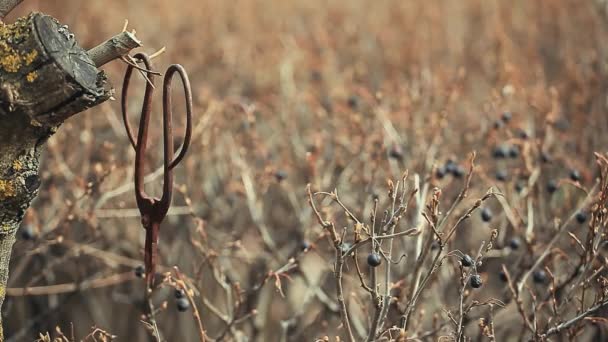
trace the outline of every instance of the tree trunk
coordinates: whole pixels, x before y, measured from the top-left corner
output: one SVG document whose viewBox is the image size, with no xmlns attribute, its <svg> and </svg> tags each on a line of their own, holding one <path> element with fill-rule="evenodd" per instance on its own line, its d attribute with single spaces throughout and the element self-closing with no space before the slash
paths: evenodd
<svg viewBox="0 0 608 342">
<path fill-rule="evenodd" d="M 38 13 L 33 13 L 9 25 L 0 22 L 0 309 L 5 296 L 11 252 L 17 230 L 30 203 L 37 194 L 41 182 L 38 175 L 39 159 L 42 145 L 58 128 L 62 122 L 73 115 L 107 100 L 111 95 L 104 73 L 96 69 L 96 64 L 76 42 L 72 33 L 52 17 Z M 0 341 L 4 341 L 2 332 L 0 315 Z"/>
</svg>

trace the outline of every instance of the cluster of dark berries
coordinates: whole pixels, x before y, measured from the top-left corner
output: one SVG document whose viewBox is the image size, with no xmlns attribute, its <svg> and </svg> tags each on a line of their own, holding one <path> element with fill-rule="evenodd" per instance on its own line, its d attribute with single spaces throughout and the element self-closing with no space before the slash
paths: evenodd
<svg viewBox="0 0 608 342">
<path fill-rule="evenodd" d="M 185 293 L 183 289 L 175 289 L 174 296 L 176 299 L 176 306 L 179 312 L 183 312 L 187 311 L 190 307 L 190 303 L 188 299 L 186 297 Z"/>
<path fill-rule="evenodd" d="M 483 282 L 480 275 L 478 274 L 472 274 L 469 281 L 471 287 L 476 288 L 480 288 L 483 284 Z M 461 263 L 463 267 L 471 267 L 475 264 L 475 260 L 469 255 L 468 254 L 464 254 L 461 258 Z"/>
<path fill-rule="evenodd" d="M 512 117 L 512 113 L 508 111 L 506 111 L 502 113 L 500 119 L 499 119 L 494 122 L 494 127 L 495 129 L 499 129 L 503 127 L 503 126 L 511 121 Z"/>
<path fill-rule="evenodd" d="M 516 145 L 512 145 L 502 144 L 495 147 L 492 153 L 492 156 L 496 159 L 501 159 L 509 157 L 511 158 L 515 158 L 519 157 L 520 151 L 519 152 L 519 147 Z"/>
<path fill-rule="evenodd" d="M 451 174 L 452 175 L 456 178 L 461 178 L 464 176 L 465 172 L 464 168 L 460 165 L 455 162 L 452 159 L 448 159 L 445 165 L 442 166 L 436 169 L 436 176 L 439 180 L 440 179 L 444 178 L 447 174 Z"/>
</svg>

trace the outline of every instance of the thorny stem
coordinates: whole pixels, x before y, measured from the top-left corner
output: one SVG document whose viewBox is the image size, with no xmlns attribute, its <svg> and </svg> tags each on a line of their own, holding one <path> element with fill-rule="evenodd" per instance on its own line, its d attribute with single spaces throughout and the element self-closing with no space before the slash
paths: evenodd
<svg viewBox="0 0 608 342">
<path fill-rule="evenodd" d="M 201 318 L 200 314 L 193 298 L 190 292 L 187 288 L 184 278 L 178 268 L 174 267 L 175 272 L 188 299 L 192 305 L 194 318 L 197 323 L 200 340 L 202 342 L 206 342 L 207 337 L 205 331 Z"/>
<path fill-rule="evenodd" d="M 400 201 L 399 208 L 395 210 L 397 196 L 397 192 L 396 190 L 393 196 L 392 211 L 392 216 L 391 221 L 395 221 L 390 227 L 389 235 L 394 234 L 395 229 L 399 220 L 400 220 L 402 214 L 407 211 L 409 200 L 413 199 L 418 192 L 417 188 L 412 192 L 408 201 L 405 201 L 405 185 L 408 174 L 407 172 L 403 175 L 402 182 L 402 194 Z M 391 266 L 390 262 L 387 262 L 385 273 L 385 282 L 384 301 L 380 315 L 380 319 L 379 326 L 376 327 L 374 331 L 374 335 L 381 329 L 387 317 L 392 297 L 390 294 L 391 272 Z M 393 246 L 394 239 L 389 239 L 389 247 L 388 256 L 392 260 Z M 398 189 L 398 185 L 397 183 L 396 189 Z"/>
<path fill-rule="evenodd" d="M 419 234 L 420 230 L 417 228 L 410 228 L 408 230 L 392 234 L 382 235 L 377 236 L 368 238 L 352 245 L 349 249 L 344 252 L 345 256 L 350 255 L 354 251 L 366 244 L 370 243 L 373 241 L 378 241 L 382 240 L 391 239 L 402 236 L 413 236 Z"/>
<path fill-rule="evenodd" d="M 469 171 L 466 178 L 464 186 L 457 198 L 452 204 L 448 211 L 446 213 L 441 220 L 437 225 L 437 230 L 441 231 L 441 229 L 457 206 L 461 203 L 463 199 L 467 197 L 475 165 L 474 163 L 476 155 L 476 152 L 472 152 L 470 158 L 470 164 Z"/>
<path fill-rule="evenodd" d="M 510 274 L 505 266 L 506 265 L 502 265 L 502 271 L 504 272 L 507 282 L 508 286 L 515 301 L 518 310 L 527 329 L 534 333 L 534 329 L 531 322 L 526 314 L 523 306 L 523 302 L 520 297 L 518 292 L 516 291 Z"/>
<path fill-rule="evenodd" d="M 146 323 L 150 325 L 154 337 L 157 342 L 161 342 L 162 340 L 155 317 L 155 310 L 154 306 L 152 302 L 152 289 L 148 287 L 147 286 L 146 291 L 145 300 L 147 304 L 149 322 Z"/>
<path fill-rule="evenodd" d="M 560 332 L 565 329 L 567 329 L 580 321 L 584 319 L 588 316 L 596 312 L 605 306 L 608 306 L 608 300 L 604 300 L 590 308 L 586 311 L 569 320 L 554 327 L 549 329 L 546 333 L 541 336 L 543 339 L 547 337 Z"/>
<path fill-rule="evenodd" d="M 348 339 L 350 342 L 354 342 L 356 341 L 353 334 L 349 318 L 343 291 L 342 280 L 344 260 L 341 250 L 337 247 L 335 250 L 336 255 L 335 266 L 335 270 L 336 288 L 341 317 L 342 319 L 343 325 L 348 335 Z"/>
<path fill-rule="evenodd" d="M 545 248 L 541 255 L 537 258 L 534 264 L 522 277 L 517 284 L 516 290 L 518 295 L 520 294 L 527 279 L 530 275 L 544 260 L 551 252 L 553 246 L 568 230 L 566 227 L 570 224 L 580 209 L 586 207 L 593 198 L 597 191 L 598 183 L 596 182 L 594 186 L 589 192 L 587 196 L 583 202 L 566 220 L 563 224 L 559 227 L 557 232 L 553 238 Z"/>
<path fill-rule="evenodd" d="M 464 309 L 464 296 L 466 287 L 473 272 L 477 272 L 476 270 L 476 266 L 481 258 L 483 249 L 485 245 L 485 240 L 481 245 L 476 259 L 475 259 L 473 267 L 470 270 L 464 277 L 462 287 L 460 288 L 459 299 L 459 319 L 457 331 L 457 337 L 456 341 L 461 341 L 463 338 L 463 322 L 465 314 Z"/>
<path fill-rule="evenodd" d="M 417 302 L 418 298 L 424 289 L 427 283 L 431 277 L 441 265 L 442 259 L 441 257 L 443 253 L 444 246 L 440 246 L 438 251 L 431 265 L 432 265 L 430 270 L 419 284 L 420 284 L 415 292 L 411 298 L 405 311 L 402 317 L 402 329 L 407 329 L 409 321 L 409 317 L 413 311 Z"/>
<path fill-rule="evenodd" d="M 383 302 L 378 292 L 377 277 L 377 267 L 371 267 L 371 273 L 372 295 L 373 303 L 374 301 L 375 310 L 374 319 L 373 317 L 372 325 L 368 334 L 367 341 L 373 341 L 378 327 L 379 322 L 381 318 L 381 314 Z M 371 230 L 372 247 L 371 249 L 373 253 L 375 251 L 374 240 L 376 235 L 375 230 L 375 226 L 374 224 Z M 386 267 L 390 269 L 390 264 L 388 261 Z"/>
<path fill-rule="evenodd" d="M 322 217 L 320 212 L 318 211 L 314 202 L 310 183 L 307 186 L 307 191 L 309 199 L 309 203 L 316 216 L 319 223 L 323 228 L 329 232 L 333 242 L 335 250 L 335 257 L 334 274 L 336 282 L 336 288 L 340 313 L 344 328 L 347 332 L 349 341 L 354 342 L 355 340 L 349 318 L 344 296 L 342 282 L 344 259 L 345 255 L 340 248 L 341 244 L 341 240 L 338 236 L 333 223 L 329 221 L 325 221 Z"/>
<path fill-rule="evenodd" d="M 431 277 L 441 265 L 443 252 L 446 244 L 450 237 L 455 231 L 459 224 L 467 214 L 460 218 L 448 234 L 446 239 L 441 239 L 440 233 L 441 229 L 461 201 L 467 196 L 475 165 L 474 164 L 476 153 L 472 152 L 470 158 L 470 167 L 463 188 L 456 199 L 452 204 L 450 208 L 439 222 L 428 222 L 440 241 L 439 248 L 431 264 L 429 272 L 421 279 L 424 261 L 430 249 L 434 237 L 430 236 L 425 248 L 417 260 L 414 273 L 414 283 L 410 292 L 409 302 L 402 316 L 401 323 L 402 329 L 407 329 L 409 322 L 409 318 L 415 307 L 418 298 L 424 289 Z"/>
</svg>

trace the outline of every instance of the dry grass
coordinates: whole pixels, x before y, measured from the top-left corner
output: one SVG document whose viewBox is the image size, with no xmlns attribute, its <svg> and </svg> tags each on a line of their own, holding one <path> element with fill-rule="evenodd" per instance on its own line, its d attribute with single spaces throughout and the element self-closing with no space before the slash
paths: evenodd
<svg viewBox="0 0 608 342">
<path fill-rule="evenodd" d="M 324 337 L 347 336 L 336 291 L 335 266 L 343 262 L 341 285 L 355 340 L 364 340 L 375 325 L 384 338 L 461 339 L 511 341 L 541 335 L 605 299 L 607 286 L 606 217 L 595 152 L 605 153 L 608 145 L 606 19 L 591 0 L 339 1 L 301 0 L 196 0 L 170 1 L 66 0 L 50 2 L 30 0 L 8 19 L 35 9 L 54 15 L 75 32 L 82 46 L 91 47 L 120 30 L 125 18 L 143 41 L 147 53 L 168 48 L 154 63 L 160 71 L 171 63 L 181 63 L 189 70 L 195 96 L 195 130 L 189 156 L 177 171 L 173 210 L 161 229 L 160 257 L 165 270 L 173 275 L 155 295 L 159 329 L 167 341 L 197 341 L 200 329 L 190 313 L 177 313 L 171 286 L 188 286 L 208 337 L 244 341 L 244 335 L 258 341 L 310 341 Z M 69 120 L 49 142 L 42 170 L 43 187 L 25 222 L 38 232 L 35 241 L 18 240 L 13 254 L 7 301 L 4 308 L 6 334 L 10 341 L 32 340 L 42 331 L 58 337 L 57 326 L 68 336 L 85 337 L 94 325 L 126 341 L 148 341 L 151 336 L 142 322 L 144 281 L 135 277 L 131 270 L 142 262 L 143 235 L 131 186 L 133 154 L 122 126 L 118 102 L 109 102 Z M 375 240 L 358 248 L 358 264 L 338 252 L 345 242 L 356 243 L 355 226 L 372 235 L 370 212 L 376 221 L 396 233 L 419 227 L 418 235 Z M 585 340 L 607 339 L 605 307 L 550 338 Z M 466 196 L 458 199 L 468 177 L 438 179 L 434 172 L 450 158 L 467 170 L 473 150 L 477 158 Z M 332 239 L 307 203 L 306 185 L 310 183 L 312 192 L 337 190 L 337 194 L 313 194 L 321 223 L 333 222 L 338 240 Z M 387 258 L 374 272 L 365 264 L 371 246 L 396 262 L 386 273 Z M 492 159 L 493 148 L 504 143 L 519 147 L 517 158 Z M 105 67 L 115 85 L 120 85 L 125 65 L 117 61 Z M 460 267 L 461 252 L 483 261 L 474 272 Z M 465 282 L 478 271 L 485 285 L 473 291 Z M 480 221 L 478 206 L 491 208 L 494 215 L 490 224 Z M 532 281 L 532 266 L 549 273 L 544 284 Z M 503 111 L 512 112 L 512 120 L 499 129 L 493 128 Z M 571 217 L 581 207 L 591 214 L 584 225 Z M 581 172 L 580 184 L 567 180 L 571 168 Z M 551 195 L 545 190 L 548 180 L 558 181 L 559 189 Z M 381 311 L 374 308 L 385 299 L 387 289 L 393 298 Z M 513 236 L 522 240 L 518 251 L 508 247 Z M 405 333 L 386 329 L 402 326 L 405 316 L 409 317 Z M 508 170 L 506 182 L 495 180 L 498 170 Z M 149 183 L 149 191 L 160 190 L 158 177 Z M 502 265 L 506 266 L 510 282 L 500 280 Z M 160 166 L 160 148 L 149 159 Z M 181 282 L 171 268 L 176 264 L 184 276 Z M 543 164 L 541 150 L 553 158 Z M 401 216 L 393 226 L 387 217 Z M 304 240 L 312 247 L 302 252 Z"/>
</svg>

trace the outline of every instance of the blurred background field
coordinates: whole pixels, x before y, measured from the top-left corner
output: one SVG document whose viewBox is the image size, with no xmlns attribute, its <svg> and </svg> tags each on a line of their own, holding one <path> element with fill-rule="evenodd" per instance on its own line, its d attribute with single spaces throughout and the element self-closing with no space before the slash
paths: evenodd
<svg viewBox="0 0 608 342">
<path fill-rule="evenodd" d="M 194 282 L 197 303 L 208 336 L 225 340 L 306 341 L 342 334 L 332 280 L 333 250 L 307 203 L 306 184 L 321 192 L 337 189 L 343 201 L 360 217 L 367 220 L 376 195 L 382 208 L 387 207 L 387 179 L 397 180 L 409 169 L 411 189 L 415 173 L 425 185 L 442 188 L 442 210 L 446 211 L 464 183 L 456 177 L 434 178 L 432 169 L 451 159 L 467 168 L 469 153 L 477 151 L 477 170 L 464 208 L 492 187 L 503 192 L 516 219 L 507 217 L 496 199 L 487 201 L 496 215 L 489 226 L 474 215 L 452 246 L 472 254 L 493 228 L 499 229 L 498 249 L 507 250 L 507 241 L 516 235 L 524 240 L 526 200 L 513 189 L 537 167 L 541 170 L 538 188 L 533 192 L 537 230 L 535 240 L 516 254 L 497 253 L 482 271 L 485 287 L 476 294 L 480 300 L 507 295 L 497 275 L 501 263 L 520 265 L 524 270 L 552 236 L 553 219 L 567 215 L 585 195 L 564 181 L 556 195 L 549 196 L 543 191 L 546 181 L 566 179 L 571 168 L 580 171 L 582 188 L 591 187 L 597 174 L 592 152 L 606 152 L 608 141 L 607 89 L 608 57 L 607 22 L 603 8 L 592 0 L 473 0 L 447 1 L 347 0 L 188 0 L 176 1 L 68 0 L 46 1 L 27 0 L 7 20 L 35 10 L 51 14 L 70 27 L 83 47 L 92 47 L 121 30 L 126 18 L 144 44 L 142 50 L 150 54 L 165 46 L 167 51 L 153 61 L 158 71 L 178 62 L 189 71 L 195 98 L 194 136 L 189 155 L 176 171 L 173 209 L 161 229 L 160 258 L 165 272 L 175 265 Z M 49 141 L 41 170 L 42 188 L 23 225 L 34 231 L 35 239 L 18 239 L 12 258 L 7 300 L 2 311 L 8 341 L 30 341 L 46 330 L 57 336 L 56 327 L 83 339 L 95 325 L 117 336 L 119 341 L 148 341 L 150 336 L 141 320 L 144 282 L 132 272 L 143 261 L 143 232 L 131 188 L 134 153 L 122 128 L 119 101 L 112 101 L 70 119 Z M 444 309 L 456 304 L 453 285 L 458 283 L 456 266 L 444 266 L 418 306 L 412 334 L 432 330 L 434 320 L 448 321 Z M 166 341 L 197 341 L 197 327 L 191 312 L 178 313 L 171 288 L 155 294 L 155 302 L 168 304 L 156 317 Z M 366 334 L 371 308 L 351 265 L 346 272 L 347 298 L 357 336 Z M 507 307 L 495 319 L 497 338 L 522 330 L 516 309 Z M 493 147 L 505 142 L 519 146 L 521 157 L 497 161 L 492 159 Z M 293 256 L 299 267 L 280 279 L 284 296 L 276 289 L 275 277 L 263 282 L 269 271 L 281 268 Z M 405 291 L 414 260 L 408 257 L 392 268 Z M 115 61 L 104 68 L 119 93 L 126 64 Z M 346 220 L 338 208 L 323 201 L 326 212 L 346 227 Z M 514 116 L 502 129 L 493 127 L 505 110 Z M 412 254 L 412 245 L 404 238 L 395 256 Z M 474 339 L 479 335 L 476 315 L 466 327 Z M 546 266 L 565 270 L 575 266 L 552 259 Z M 161 148 L 149 155 L 150 164 L 161 166 Z M 388 319 L 398 325 L 400 305 L 392 307 Z M 540 166 L 540 150 L 550 153 L 553 162 Z M 22 295 L 24 287 L 39 287 L 39 295 Z M 147 186 L 150 191 L 160 191 L 158 176 Z M 579 338 L 593 340 L 596 329 L 590 328 Z M 498 170 L 507 170 L 506 182 L 494 179 Z M 402 230 L 413 226 L 411 215 L 405 215 Z M 447 325 L 429 340 L 450 334 Z M 177 132 L 183 132 L 181 115 L 176 114 Z M 307 241 L 314 247 L 303 253 L 300 246 Z M 92 194 L 85 194 L 88 181 L 94 183 Z M 234 302 L 240 297 L 244 302 L 235 313 Z M 139 103 L 131 100 L 134 117 Z"/>
</svg>

